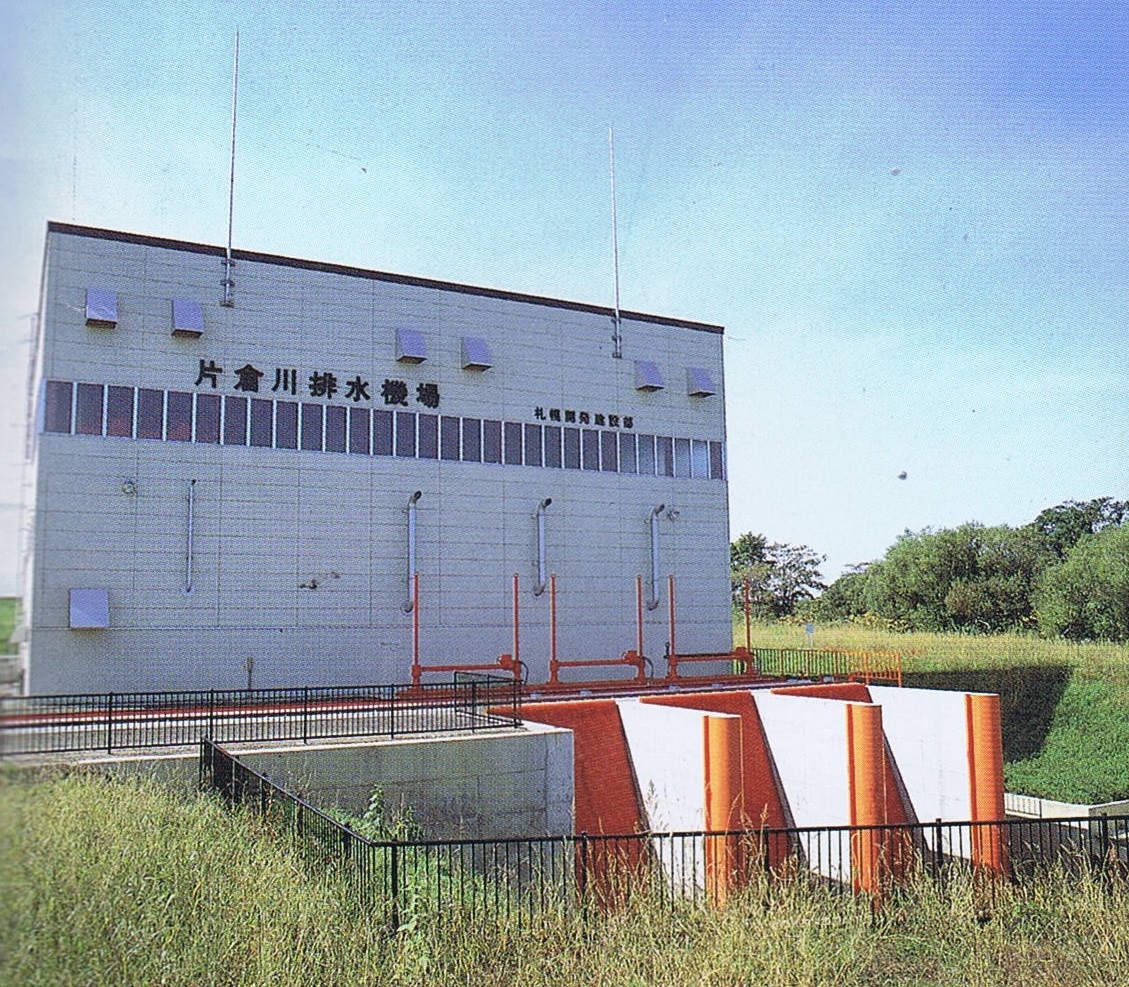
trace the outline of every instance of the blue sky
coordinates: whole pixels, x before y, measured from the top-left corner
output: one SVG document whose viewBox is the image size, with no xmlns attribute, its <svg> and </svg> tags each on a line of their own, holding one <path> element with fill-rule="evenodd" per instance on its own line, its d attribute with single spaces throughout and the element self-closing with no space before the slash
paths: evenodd
<svg viewBox="0 0 1129 987">
<path fill-rule="evenodd" d="M 218 244 L 225 241 L 232 35 L 238 26 L 241 42 L 236 246 L 603 304 L 612 300 L 606 128 L 615 125 L 623 307 L 726 325 L 731 530 L 807 545 L 828 556 L 825 575 L 880 556 L 903 530 L 968 522 L 1020 524 L 1064 498 L 1129 497 L 1129 21 L 1122 2 L 804 3 L 291 3 L 43 2 L 1 12 L 0 192 L 7 232 L 0 242 L 0 459 L 0 592 L 13 592 L 28 337 L 36 308 L 44 226 L 48 218 Z"/>
</svg>

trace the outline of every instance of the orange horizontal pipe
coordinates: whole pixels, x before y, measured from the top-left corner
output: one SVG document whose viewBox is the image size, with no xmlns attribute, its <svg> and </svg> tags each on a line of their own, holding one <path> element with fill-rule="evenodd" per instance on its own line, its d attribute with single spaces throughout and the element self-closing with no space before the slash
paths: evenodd
<svg viewBox="0 0 1129 987">
<path fill-rule="evenodd" d="M 724 661 L 740 660 L 748 658 L 748 652 L 738 651 L 717 653 L 678 654 L 677 659 L 678 663 L 689 662 Z"/>
</svg>

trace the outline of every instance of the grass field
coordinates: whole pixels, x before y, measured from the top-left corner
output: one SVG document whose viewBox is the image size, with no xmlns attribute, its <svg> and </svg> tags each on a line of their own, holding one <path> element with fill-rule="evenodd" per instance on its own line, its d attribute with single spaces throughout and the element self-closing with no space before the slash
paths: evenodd
<svg viewBox="0 0 1129 987">
<path fill-rule="evenodd" d="M 812 646 L 827 649 L 898 651 L 904 658 L 907 686 L 997 692 L 1001 695 L 1005 756 L 1005 779 L 1009 791 L 1072 802 L 1095 803 L 1129 798 L 1129 645 L 1071 642 L 1016 635 L 969 635 L 890 632 L 851 625 L 817 626 Z M 804 647 L 808 643 L 803 628 L 782 624 L 753 624 L 752 644 L 763 647 Z M 744 622 L 734 623 L 735 643 L 745 644 Z"/>
<path fill-rule="evenodd" d="M 1129 886 L 1124 882 L 1052 875 L 1039 884 L 986 889 L 955 881 L 942 888 L 926 882 L 911 888 L 884 913 L 799 883 L 758 886 L 722 911 L 648 903 L 615 915 L 589 917 L 558 912 L 525 929 L 445 915 L 442 925 L 409 927 L 390 939 L 351 903 L 332 874 L 317 874 L 251 815 L 227 812 L 207 796 L 177 797 L 147 782 L 112 782 L 85 775 L 29 777 L 0 771 L 0 888 L 5 906 L 0 919 L 0 983 L 32 987 L 63 984 L 166 985 L 489 985 L 539 987 L 585 985 L 841 985 L 1048 985 L 1107 985 L 1129 979 Z"/>
</svg>

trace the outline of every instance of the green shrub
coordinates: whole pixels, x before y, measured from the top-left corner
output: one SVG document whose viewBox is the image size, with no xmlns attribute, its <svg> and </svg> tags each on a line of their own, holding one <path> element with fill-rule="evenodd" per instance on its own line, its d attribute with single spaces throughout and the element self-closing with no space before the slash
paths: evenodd
<svg viewBox="0 0 1129 987">
<path fill-rule="evenodd" d="M 1047 636 L 1061 636 L 1078 640 L 1129 641 L 1129 526 L 1109 526 L 1094 534 L 1083 535 L 1061 563 L 1050 567 L 1043 575 L 1036 594 L 1036 612 L 1040 629 Z"/>
</svg>

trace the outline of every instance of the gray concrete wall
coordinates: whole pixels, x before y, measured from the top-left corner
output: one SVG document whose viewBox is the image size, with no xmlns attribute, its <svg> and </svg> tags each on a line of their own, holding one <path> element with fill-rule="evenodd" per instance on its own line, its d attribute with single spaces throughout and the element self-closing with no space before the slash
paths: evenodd
<svg viewBox="0 0 1129 987">
<path fill-rule="evenodd" d="M 573 732 L 531 723 L 518 732 L 286 747 L 278 744 L 266 746 L 229 745 L 225 748 L 285 790 L 299 795 L 321 809 L 339 809 L 358 816 L 364 813 L 375 790 L 380 790 L 384 805 L 392 817 L 406 809 L 428 839 L 499 838 L 572 834 L 574 817 Z M 83 757 L 80 764 L 124 776 L 146 776 L 187 794 L 198 786 L 198 756 L 194 751 L 175 754 Z"/>
<path fill-rule="evenodd" d="M 318 807 L 334 807 L 356 815 L 363 814 L 375 789 L 380 790 L 384 807 L 394 815 L 406 809 L 428 838 L 504 838 L 572 833 L 573 816 L 573 748 L 571 731 L 540 727 L 516 733 L 411 740 L 279 750 L 232 748 L 243 761 L 285 789 L 298 793 Z"/>
</svg>

